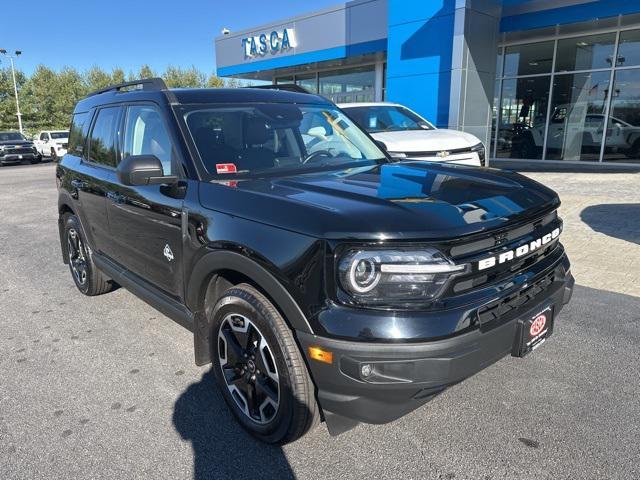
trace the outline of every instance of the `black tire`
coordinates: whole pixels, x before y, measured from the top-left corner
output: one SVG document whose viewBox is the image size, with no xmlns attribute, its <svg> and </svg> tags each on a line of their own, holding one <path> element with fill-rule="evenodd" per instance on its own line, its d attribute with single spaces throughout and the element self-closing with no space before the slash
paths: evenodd
<svg viewBox="0 0 640 480">
<path fill-rule="evenodd" d="M 54 148 L 51 148 L 50 157 L 50 158 L 52 162 L 56 162 L 58 161 L 58 157 L 56 152 Z"/>
<path fill-rule="evenodd" d="M 91 250 L 87 246 L 84 233 L 77 217 L 71 214 L 67 214 L 64 218 L 64 244 L 66 259 L 69 265 L 70 272 L 78 290 L 85 295 L 92 296 L 103 294 L 111 291 L 114 287 L 113 282 L 100 271 L 96 267 L 92 257 Z"/>
<path fill-rule="evenodd" d="M 39 154 L 36 158 L 31 160 L 30 163 L 33 164 L 37 164 L 41 163 L 42 159 L 42 156 L 40 155 Z"/>
<path fill-rule="evenodd" d="M 206 313 L 211 322 L 210 339 L 212 367 L 223 397 L 239 423 L 250 433 L 262 441 L 275 444 L 286 444 L 296 440 L 315 427 L 319 421 L 319 410 L 315 397 L 315 390 L 301 353 L 298 348 L 291 331 L 278 311 L 263 294 L 249 284 L 241 284 L 227 290 L 214 306 L 207 306 Z M 231 360 L 233 347 L 226 347 L 226 341 L 218 338 L 226 328 L 229 334 L 229 318 L 237 319 L 241 317 L 249 321 L 249 329 L 253 334 L 246 333 L 248 346 L 253 338 L 265 339 L 268 345 L 267 354 L 276 363 L 269 368 L 270 361 L 265 361 L 265 357 L 259 357 L 261 363 L 277 375 L 277 409 L 270 408 L 272 417 L 264 420 L 262 409 L 265 403 L 251 416 L 247 393 L 253 383 L 252 395 L 254 407 L 260 400 L 259 393 L 267 391 L 260 387 L 267 377 L 259 369 L 250 371 L 262 374 L 262 380 L 255 375 L 241 386 L 240 368 L 230 367 L 231 364 L 239 365 Z M 219 354 L 225 359 L 225 371 L 238 377 L 229 383 L 240 388 L 234 396 L 223 372 L 222 360 Z M 240 407 L 239 393 L 241 394 L 247 411 Z M 256 359 L 255 367 L 262 368 Z M 258 413 L 263 422 L 256 418 Z"/>
</svg>

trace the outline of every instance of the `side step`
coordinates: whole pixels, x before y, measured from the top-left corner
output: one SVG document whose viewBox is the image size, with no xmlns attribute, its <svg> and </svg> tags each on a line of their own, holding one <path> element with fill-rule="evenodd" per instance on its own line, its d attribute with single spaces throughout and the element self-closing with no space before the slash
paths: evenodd
<svg viewBox="0 0 640 480">
<path fill-rule="evenodd" d="M 93 258 L 97 267 L 114 281 L 188 330 L 193 332 L 195 324 L 194 315 L 186 306 L 176 301 L 157 288 L 141 278 L 116 264 L 104 256 L 98 253 L 94 253 Z"/>
</svg>

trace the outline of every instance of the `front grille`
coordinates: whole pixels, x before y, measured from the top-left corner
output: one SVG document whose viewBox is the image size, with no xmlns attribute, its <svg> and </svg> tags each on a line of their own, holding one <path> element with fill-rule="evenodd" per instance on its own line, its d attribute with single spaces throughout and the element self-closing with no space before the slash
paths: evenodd
<svg viewBox="0 0 640 480">
<path fill-rule="evenodd" d="M 10 148 L 6 150 L 5 149 L 5 153 L 10 154 L 29 154 L 33 153 L 33 150 L 29 147 L 13 147 L 15 148 Z"/>
<path fill-rule="evenodd" d="M 424 157 L 437 157 L 439 153 L 440 153 L 444 150 L 450 154 L 448 155 L 467 154 L 473 153 L 471 147 L 463 147 L 465 148 L 453 149 L 443 149 L 435 151 L 426 151 L 410 152 L 406 152 L 407 156 L 412 158 L 417 157 L 415 158 Z"/>
<path fill-rule="evenodd" d="M 529 269 L 539 262 L 552 255 L 559 245 L 557 238 L 549 243 L 523 256 L 484 270 L 479 270 L 477 266 L 479 260 L 489 257 L 494 257 L 505 251 L 516 249 L 520 245 L 527 244 L 556 228 L 561 228 L 562 223 L 555 211 L 534 221 L 505 230 L 494 233 L 486 238 L 458 244 L 451 247 L 449 254 L 455 263 L 463 264 L 468 263 L 474 267 L 467 273 L 456 277 L 451 286 L 450 293 L 454 295 L 462 294 L 502 281 Z"/>
<path fill-rule="evenodd" d="M 547 275 L 526 288 L 514 293 L 509 296 L 490 303 L 482 307 L 478 311 L 478 321 L 481 326 L 488 324 L 497 320 L 510 312 L 526 305 L 533 301 L 539 295 L 549 288 L 553 284 L 555 277 L 555 272 L 552 272 Z"/>
</svg>

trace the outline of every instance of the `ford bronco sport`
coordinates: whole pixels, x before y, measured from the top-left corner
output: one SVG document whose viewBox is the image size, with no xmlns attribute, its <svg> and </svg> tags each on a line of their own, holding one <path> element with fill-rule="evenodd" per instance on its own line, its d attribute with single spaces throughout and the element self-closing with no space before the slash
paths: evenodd
<svg viewBox="0 0 640 480">
<path fill-rule="evenodd" d="M 79 290 L 86 295 L 102 294 L 120 284 L 193 332 L 197 365 L 211 364 L 223 396 L 240 424 L 265 442 L 284 443 L 296 440 L 321 420 L 334 436 L 362 422 L 387 423 L 421 406 L 449 387 L 508 355 L 521 357 L 537 348 L 552 334 L 558 313 L 570 299 L 574 282 L 567 257 L 559 239 L 563 224 L 557 214 L 560 201 L 553 191 L 516 173 L 457 165 L 393 160 L 335 105 L 320 96 L 279 89 L 167 89 L 159 78 L 112 86 L 80 100 L 73 115 L 68 152 L 57 166 L 60 238 L 63 257 Z"/>
</svg>

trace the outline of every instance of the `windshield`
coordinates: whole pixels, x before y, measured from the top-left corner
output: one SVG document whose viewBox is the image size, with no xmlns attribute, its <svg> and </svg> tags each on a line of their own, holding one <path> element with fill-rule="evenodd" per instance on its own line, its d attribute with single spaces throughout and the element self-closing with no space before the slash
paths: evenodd
<svg viewBox="0 0 640 480">
<path fill-rule="evenodd" d="M 376 163 L 381 160 L 387 161 L 385 155 L 375 143 L 338 109 L 332 105 L 271 104 L 249 104 L 182 107 L 185 121 L 206 169 L 213 175 L 249 176 L 267 174 L 289 174 L 312 169 L 337 169 Z"/>
<path fill-rule="evenodd" d="M 27 139 L 21 134 L 17 132 L 0 132 L 0 141 L 23 141 Z"/>
<path fill-rule="evenodd" d="M 50 135 L 52 139 L 67 139 L 69 135 L 68 132 L 61 131 L 59 132 L 51 132 Z"/>
<path fill-rule="evenodd" d="M 362 128 L 366 130 L 370 133 L 375 133 L 392 131 L 415 130 L 431 130 L 435 128 L 427 121 L 408 109 L 400 106 L 388 105 L 374 106 L 348 107 L 344 109 L 351 118 Z"/>
</svg>

